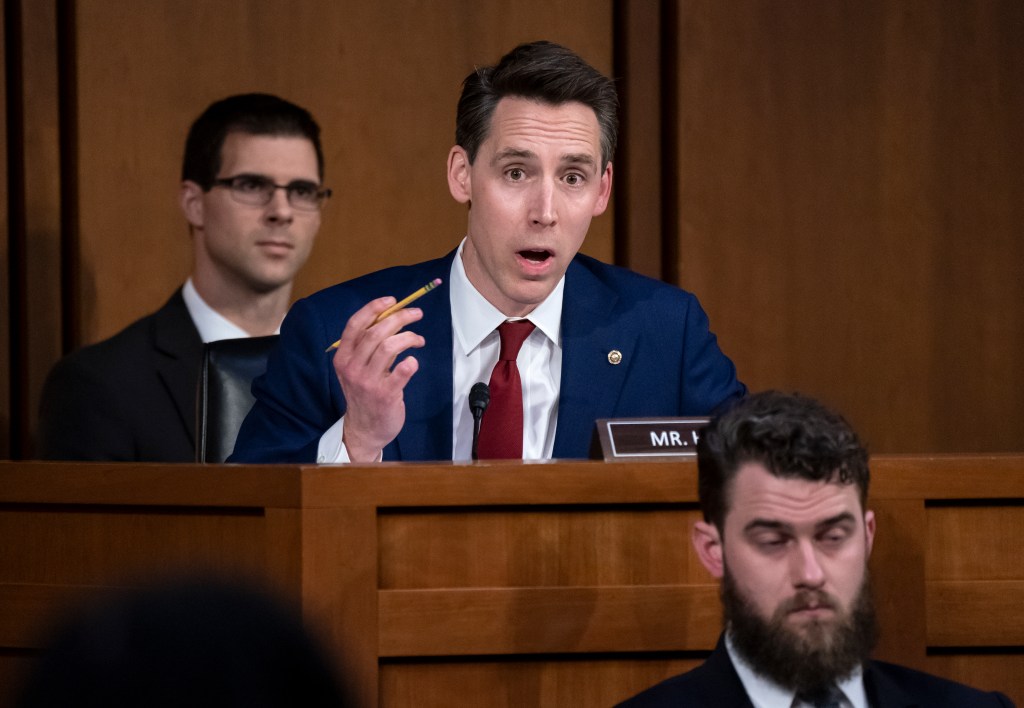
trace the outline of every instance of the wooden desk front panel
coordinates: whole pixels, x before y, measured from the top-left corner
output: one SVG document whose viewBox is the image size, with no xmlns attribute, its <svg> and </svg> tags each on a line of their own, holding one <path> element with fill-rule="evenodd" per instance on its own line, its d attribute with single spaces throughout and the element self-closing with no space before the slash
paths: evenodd
<svg viewBox="0 0 1024 708">
<path fill-rule="evenodd" d="M 696 666 L 714 645 L 721 623 L 716 583 L 697 560 L 690 542 L 690 526 L 700 515 L 693 503 L 641 505 L 447 507 L 443 509 L 386 509 L 378 516 L 381 706 L 503 706 L 608 705 L 661 679 Z"/>
<path fill-rule="evenodd" d="M 479 657 L 457 662 L 382 664 L 380 678 L 382 706 L 403 706 L 419 708 L 448 708 L 459 706 L 506 708 L 575 706 L 605 708 L 656 683 L 663 677 L 679 674 L 698 666 L 704 660 L 667 657 L 634 658 L 619 655 L 595 659 L 544 656 L 516 661 Z"/>
<path fill-rule="evenodd" d="M 630 506 L 562 509 L 558 507 L 476 508 L 382 513 L 379 518 L 380 556 L 380 582 L 382 590 L 443 588 L 654 585 L 715 582 L 697 561 L 690 540 L 690 528 L 700 515 L 693 505 L 666 507 Z"/>
<path fill-rule="evenodd" d="M 952 677 L 974 686 L 1003 690 L 1019 704 L 1024 704 L 1024 500 L 1007 501 L 993 500 L 989 502 L 931 505 L 927 509 L 927 543 L 925 557 L 926 590 L 924 599 L 929 670 Z"/>
<path fill-rule="evenodd" d="M 115 507 L 93 506 L 73 507 L 43 507 L 0 510 L 0 536 L 7 545 L 5 562 L 0 567 L 0 583 L 107 585 L 134 582 L 175 569 L 190 568 L 231 569 L 265 573 L 266 526 L 263 509 Z"/>
<path fill-rule="evenodd" d="M 255 470 L 255 474 L 213 475 L 197 466 L 178 466 L 0 462 L 0 705 L 6 705 L 33 655 L 41 646 L 46 628 L 69 607 L 97 595 L 183 573 L 211 573 L 254 577 L 279 585 L 287 594 L 298 597 L 297 530 L 297 510 L 275 509 L 259 503 L 292 506 L 298 497 L 281 474 Z"/>
<path fill-rule="evenodd" d="M 29 627 L 68 599 L 178 563 L 251 572 L 270 577 L 303 602 L 309 617 L 346 650 L 345 664 L 363 696 L 384 706 L 608 705 L 699 662 L 712 647 L 721 625 L 717 586 L 692 555 L 688 532 L 696 514 L 693 464 L 424 465 L 335 468 L 1 464 L 0 482 L 0 682 L 11 676 L 36 644 Z M 984 688 L 998 688 L 1024 704 L 1024 629 L 1022 619 L 1024 457 L 897 457 L 873 459 L 872 501 L 879 529 L 871 564 L 883 634 L 878 657 L 922 668 Z"/>
<path fill-rule="evenodd" d="M 390 508 L 378 515 L 381 705 L 472 705 L 486 695 L 488 705 L 605 705 L 697 664 L 712 646 L 721 625 L 716 585 L 695 559 L 689 541 L 689 528 L 698 515 L 693 503 L 576 506 L 533 503 L 529 506 Z M 1018 592 L 1023 568 L 1020 543 L 1024 512 L 1014 495 L 1021 493 L 1020 461 L 965 459 L 882 458 L 874 463 L 875 484 L 870 505 L 877 512 L 879 532 L 871 565 L 883 635 L 876 656 L 1024 699 L 1024 641 Z M 1010 499 L 984 503 L 978 497 L 1008 495 Z"/>
</svg>

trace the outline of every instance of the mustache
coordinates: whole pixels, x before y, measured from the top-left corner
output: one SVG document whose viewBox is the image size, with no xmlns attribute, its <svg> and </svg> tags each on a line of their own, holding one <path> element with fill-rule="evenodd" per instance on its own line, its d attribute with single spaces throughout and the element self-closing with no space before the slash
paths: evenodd
<svg viewBox="0 0 1024 708">
<path fill-rule="evenodd" d="M 799 591 L 780 605 L 777 610 L 777 614 L 784 616 L 796 611 L 815 609 L 829 609 L 837 612 L 841 606 L 839 600 L 830 594 L 821 590 L 805 590 Z"/>
<path fill-rule="evenodd" d="M 867 571 L 855 597 L 846 604 L 821 588 L 795 587 L 790 596 L 776 604 L 770 616 L 762 616 L 753 603 L 737 586 L 731 574 L 727 572 L 722 581 L 721 592 L 725 625 L 739 652 L 759 672 L 781 685 L 796 691 L 813 689 L 847 675 L 867 658 L 877 638 L 877 626 Z M 787 613 L 813 607 L 830 607 L 836 615 L 828 621 L 807 623 L 803 633 L 791 629 Z"/>
</svg>

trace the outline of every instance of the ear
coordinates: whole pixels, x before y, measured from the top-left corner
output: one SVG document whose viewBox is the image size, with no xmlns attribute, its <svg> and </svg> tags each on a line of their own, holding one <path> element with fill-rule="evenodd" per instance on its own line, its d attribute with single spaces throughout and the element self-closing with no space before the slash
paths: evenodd
<svg viewBox="0 0 1024 708">
<path fill-rule="evenodd" d="M 465 149 L 457 145 L 452 147 L 449 153 L 447 164 L 447 174 L 450 193 L 458 203 L 468 203 L 471 198 L 471 165 Z"/>
<path fill-rule="evenodd" d="M 713 577 L 719 579 L 723 576 L 724 570 L 723 549 L 718 529 L 715 525 L 704 521 L 699 521 L 694 524 L 691 535 L 693 545 L 700 561 Z"/>
<path fill-rule="evenodd" d="M 865 512 L 864 520 L 867 554 L 869 558 L 873 547 L 873 542 L 876 526 L 875 516 L 873 510 L 869 510 Z"/>
<path fill-rule="evenodd" d="M 204 220 L 204 213 L 203 190 L 198 184 L 190 180 L 184 180 L 181 185 L 179 200 L 180 206 L 186 219 L 192 227 L 198 228 L 202 228 Z"/>
<path fill-rule="evenodd" d="M 613 165 L 609 161 L 600 180 L 600 193 L 592 215 L 596 217 L 603 213 L 607 208 L 610 199 L 613 177 Z"/>
</svg>

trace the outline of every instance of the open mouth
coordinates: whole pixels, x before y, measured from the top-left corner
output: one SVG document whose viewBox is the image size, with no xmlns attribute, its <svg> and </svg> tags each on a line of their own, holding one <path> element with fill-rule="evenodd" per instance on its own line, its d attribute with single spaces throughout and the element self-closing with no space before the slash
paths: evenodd
<svg viewBox="0 0 1024 708">
<path fill-rule="evenodd" d="M 553 257 L 553 254 L 549 251 L 542 249 L 531 249 L 529 250 L 523 250 L 518 252 L 521 257 L 532 262 L 538 263 L 542 263 Z"/>
</svg>

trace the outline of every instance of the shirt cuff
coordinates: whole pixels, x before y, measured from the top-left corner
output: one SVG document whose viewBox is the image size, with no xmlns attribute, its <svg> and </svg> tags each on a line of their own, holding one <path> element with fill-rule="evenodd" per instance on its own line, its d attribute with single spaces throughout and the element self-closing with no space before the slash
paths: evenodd
<svg viewBox="0 0 1024 708">
<path fill-rule="evenodd" d="M 322 435 L 318 443 L 317 464 L 347 463 L 351 462 L 346 446 L 343 442 L 344 420 L 344 415 Z M 382 462 L 382 450 L 376 456 L 375 462 Z"/>
</svg>

